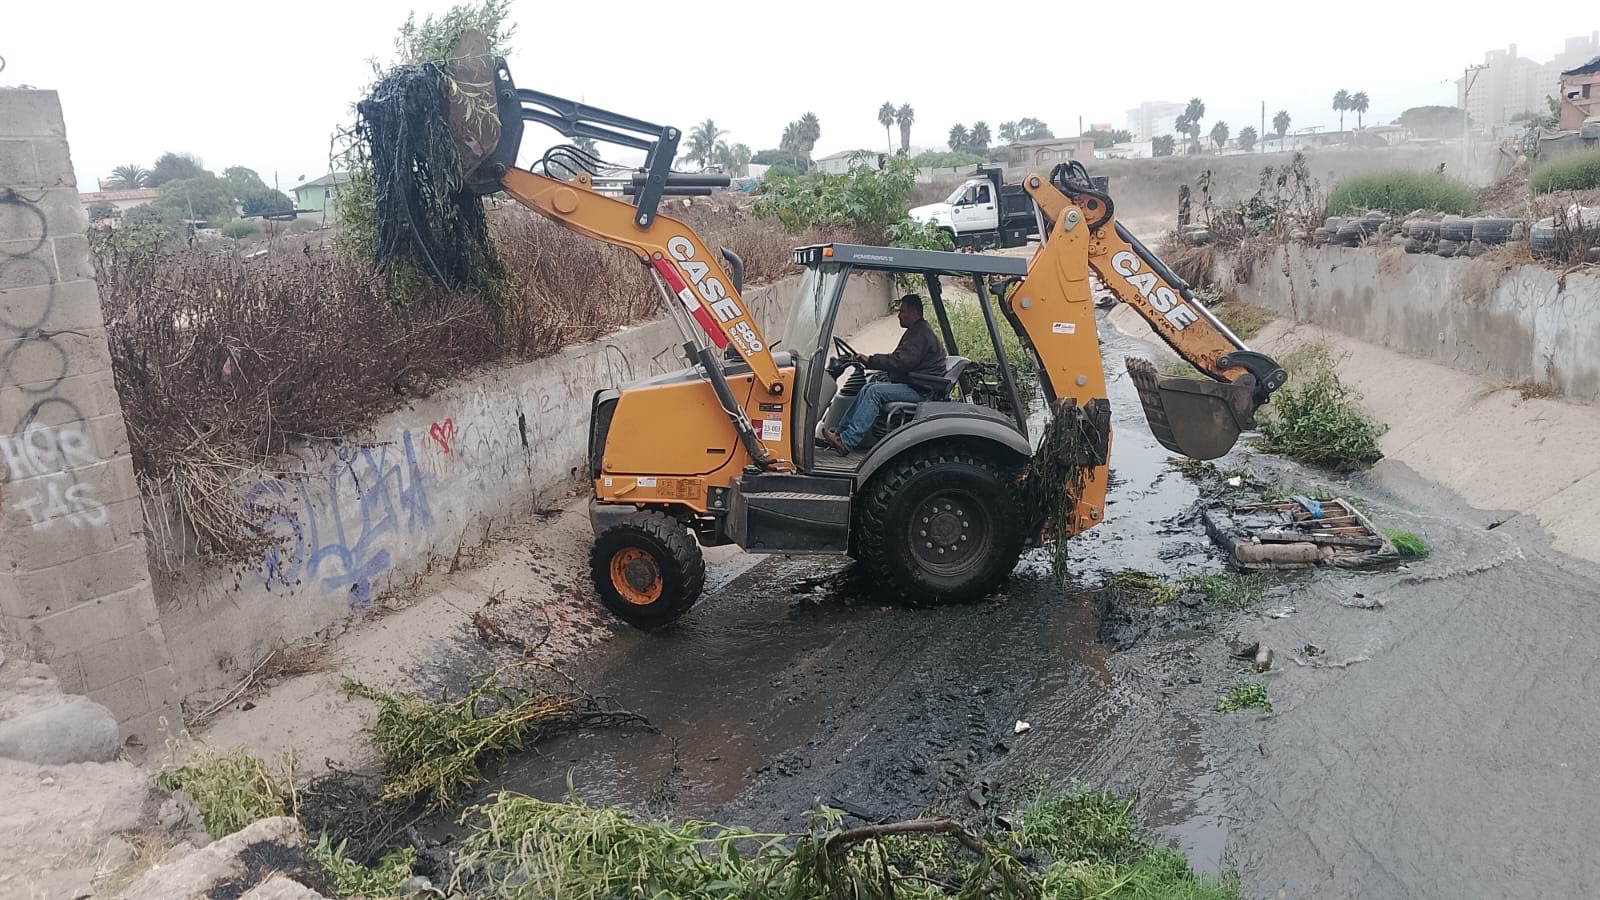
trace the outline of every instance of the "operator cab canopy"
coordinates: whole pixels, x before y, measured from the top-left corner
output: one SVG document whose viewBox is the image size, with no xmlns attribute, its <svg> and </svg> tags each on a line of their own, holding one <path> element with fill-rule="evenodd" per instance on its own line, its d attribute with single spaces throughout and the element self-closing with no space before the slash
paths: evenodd
<svg viewBox="0 0 1600 900">
<path fill-rule="evenodd" d="M 1028 259 L 1014 256 L 1003 256 L 838 243 L 826 243 L 795 248 L 794 262 L 804 267 L 829 262 L 849 265 L 853 268 L 907 274 L 922 274 L 960 276 L 980 275 L 1023 276 L 1027 274 Z"/>
</svg>

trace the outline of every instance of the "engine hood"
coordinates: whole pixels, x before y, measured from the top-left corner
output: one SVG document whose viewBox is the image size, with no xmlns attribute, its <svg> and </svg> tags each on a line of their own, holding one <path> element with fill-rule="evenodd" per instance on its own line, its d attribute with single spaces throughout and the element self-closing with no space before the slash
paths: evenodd
<svg viewBox="0 0 1600 900">
<path fill-rule="evenodd" d="M 920 222 L 949 223 L 952 207 L 946 203 L 934 203 L 913 208 L 908 211 L 908 216 L 915 221 Z"/>
</svg>

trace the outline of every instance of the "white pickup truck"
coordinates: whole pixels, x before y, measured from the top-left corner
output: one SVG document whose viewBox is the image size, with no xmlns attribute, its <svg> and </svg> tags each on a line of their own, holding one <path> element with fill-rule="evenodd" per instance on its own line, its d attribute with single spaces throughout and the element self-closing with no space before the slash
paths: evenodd
<svg viewBox="0 0 1600 900">
<path fill-rule="evenodd" d="M 924 205 L 908 210 L 908 216 L 920 223 L 931 223 L 947 233 L 957 247 L 973 247 L 979 249 L 989 246 L 1008 247 L 1020 246 L 1037 237 L 1037 223 L 1031 199 L 1019 184 L 1004 184 L 998 167 L 978 167 L 978 176 L 962 183 L 942 202 Z"/>
</svg>

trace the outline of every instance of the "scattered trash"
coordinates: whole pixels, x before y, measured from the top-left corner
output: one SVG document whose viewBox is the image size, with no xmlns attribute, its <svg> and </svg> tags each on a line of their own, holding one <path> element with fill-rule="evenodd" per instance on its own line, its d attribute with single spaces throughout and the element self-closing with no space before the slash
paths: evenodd
<svg viewBox="0 0 1600 900">
<path fill-rule="evenodd" d="M 1270 618 L 1279 619 L 1285 618 L 1295 613 L 1297 609 L 1289 604 L 1283 606 L 1275 607 L 1266 611 L 1266 615 Z"/>
<path fill-rule="evenodd" d="M 1014 734 L 1020 735 L 1031 730 L 1031 725 L 1027 722 L 1018 719 L 1014 727 Z"/>
<path fill-rule="evenodd" d="M 1313 644 L 1308 643 L 1303 647 L 1302 652 L 1308 657 L 1317 657 L 1322 655 L 1325 651 L 1321 648 Z"/>
<path fill-rule="evenodd" d="M 1242 478 L 1239 476 L 1234 476 L 1227 479 L 1227 484 L 1232 487 L 1240 487 L 1242 484 Z"/>
<path fill-rule="evenodd" d="M 1207 533 L 1230 554 L 1234 564 L 1243 570 L 1292 569 L 1326 566 L 1353 568 L 1373 566 L 1397 560 L 1401 555 L 1386 535 L 1378 531 L 1364 514 L 1343 498 L 1318 500 L 1301 494 L 1284 499 L 1234 506 L 1215 504 L 1202 513 Z"/>
</svg>

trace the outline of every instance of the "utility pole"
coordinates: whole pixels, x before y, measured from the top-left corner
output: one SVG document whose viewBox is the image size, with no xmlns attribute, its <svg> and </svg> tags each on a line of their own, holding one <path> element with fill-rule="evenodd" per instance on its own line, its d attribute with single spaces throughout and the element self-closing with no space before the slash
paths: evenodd
<svg viewBox="0 0 1600 900">
<path fill-rule="evenodd" d="M 1462 111 L 1463 133 L 1463 179 L 1470 178 L 1471 168 L 1471 137 L 1469 107 L 1470 92 L 1476 80 L 1478 73 L 1489 67 L 1487 63 L 1482 65 L 1464 67 L 1463 76 Z"/>
<path fill-rule="evenodd" d="M 1265 126 L 1265 101 L 1261 101 L 1260 126 L 1260 130 L 1258 133 L 1258 138 L 1260 141 L 1261 150 L 1259 152 L 1265 152 L 1265 137 L 1266 133 Z"/>
</svg>

